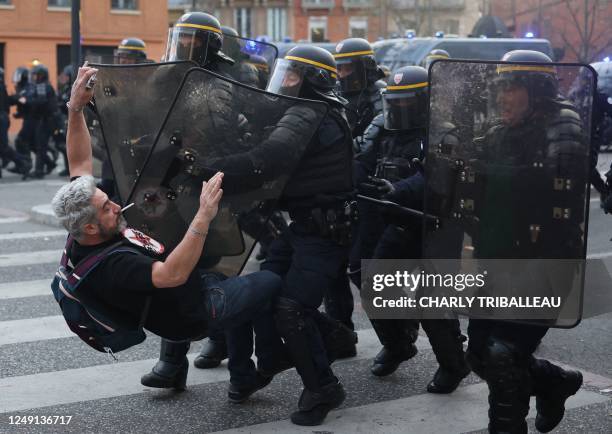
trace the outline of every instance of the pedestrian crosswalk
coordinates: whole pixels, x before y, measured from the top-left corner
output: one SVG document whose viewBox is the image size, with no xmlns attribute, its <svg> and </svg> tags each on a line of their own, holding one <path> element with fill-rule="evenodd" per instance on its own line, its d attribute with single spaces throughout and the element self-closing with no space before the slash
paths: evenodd
<svg viewBox="0 0 612 434">
<path fill-rule="evenodd" d="M 487 387 L 476 376 L 469 376 L 456 392 L 446 397 L 423 392 L 437 366 L 427 338 L 422 336 L 417 342 L 419 354 L 388 378 L 375 378 L 369 372 L 371 360 L 379 350 L 379 343 L 362 311 L 356 312 L 359 340 L 357 357 L 334 363 L 334 371 L 346 386 L 347 400 L 341 408 L 331 413 L 323 426 L 315 428 L 291 425 L 288 414 L 295 409 L 302 385 L 295 371 L 283 372 L 265 389 L 257 393 L 244 405 L 229 405 L 226 398 L 229 377 L 225 363 L 217 369 L 201 370 L 190 367 L 187 392 L 182 393 L 144 388 L 140 383 L 140 376 L 149 371 L 158 358 L 159 338 L 150 335 L 144 344 L 121 353 L 117 362 L 107 355 L 91 350 L 70 332 L 58 310 L 56 315 L 40 312 L 40 303 L 53 303 L 49 285 L 53 274 L 48 272 L 60 258 L 62 231 L 48 231 L 38 234 L 0 234 L 0 243 L 13 242 L 11 253 L 4 254 L 0 248 L 0 294 L 0 304 L 14 306 L 16 313 L 8 319 L 0 317 L 0 433 L 18 432 L 20 428 L 26 432 L 134 432 L 313 433 L 457 433 L 485 429 L 487 424 Z M 612 387 L 612 379 L 586 372 L 584 388 L 568 402 L 568 414 L 580 411 L 601 422 L 602 429 L 612 430 L 610 414 L 612 395 L 600 392 Z M 24 427 L 11 426 L 9 417 L 17 415 L 58 415 L 73 416 L 69 425 L 49 427 L 31 425 Z M 12 268 L 46 263 L 45 267 L 33 267 L 28 275 L 8 273 Z M 196 343 L 189 356 L 192 361 L 200 345 Z M 575 431 L 571 422 L 565 428 L 567 432 Z M 38 250 L 30 250 L 29 245 L 36 245 Z"/>
</svg>

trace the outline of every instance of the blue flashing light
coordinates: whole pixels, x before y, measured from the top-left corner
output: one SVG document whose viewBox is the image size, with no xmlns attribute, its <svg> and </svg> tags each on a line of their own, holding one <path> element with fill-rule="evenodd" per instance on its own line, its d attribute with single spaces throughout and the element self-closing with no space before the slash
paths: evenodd
<svg viewBox="0 0 612 434">
<path fill-rule="evenodd" d="M 486 35 L 482 34 L 478 37 L 481 39 L 487 39 L 488 37 Z"/>
<path fill-rule="evenodd" d="M 532 32 L 527 32 L 525 35 L 526 38 L 534 38 L 534 33 Z"/>
<path fill-rule="evenodd" d="M 603 60 L 605 62 L 610 62 L 610 56 L 606 56 Z"/>
<path fill-rule="evenodd" d="M 438 31 L 435 33 L 435 37 L 438 38 L 443 38 L 444 36 L 444 32 L 442 31 Z"/>
<path fill-rule="evenodd" d="M 415 36 L 415 32 L 412 30 L 407 30 L 405 33 L 405 37 L 409 39 L 413 39 Z"/>
</svg>

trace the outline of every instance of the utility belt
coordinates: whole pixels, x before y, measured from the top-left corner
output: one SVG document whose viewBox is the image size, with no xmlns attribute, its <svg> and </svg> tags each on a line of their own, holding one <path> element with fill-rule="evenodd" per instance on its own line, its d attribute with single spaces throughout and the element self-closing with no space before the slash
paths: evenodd
<svg viewBox="0 0 612 434">
<path fill-rule="evenodd" d="M 328 239 L 330 239 L 343 246 L 350 246 L 351 236 L 351 231 L 352 225 L 358 220 L 357 203 L 352 194 L 345 197 L 337 196 L 334 201 L 309 208 L 300 208 L 290 209 L 289 212 L 291 219 L 299 228 L 299 230 L 311 235 L 316 235 Z"/>
</svg>

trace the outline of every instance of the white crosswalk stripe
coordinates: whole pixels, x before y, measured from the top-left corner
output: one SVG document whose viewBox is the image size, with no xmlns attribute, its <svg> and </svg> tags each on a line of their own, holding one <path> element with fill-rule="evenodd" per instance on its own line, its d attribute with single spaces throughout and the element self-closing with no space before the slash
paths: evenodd
<svg viewBox="0 0 612 434">
<path fill-rule="evenodd" d="M 404 394 L 402 398 L 364 404 L 361 396 L 355 401 L 355 391 L 347 390 L 353 406 L 332 412 L 321 427 L 314 431 L 341 433 L 453 433 L 484 429 L 487 424 L 487 390 L 485 382 L 464 385 L 451 395 L 433 395 L 418 391 Z M 146 396 L 146 389 L 139 382 L 140 376 L 152 367 L 156 360 L 148 357 L 133 361 L 121 361 L 121 355 L 118 363 L 113 363 L 109 356 L 107 364 L 68 369 L 58 368 L 49 372 L 37 372 L 25 375 L 6 375 L 0 369 L 0 416 L 22 411 L 35 410 L 44 413 L 44 408 L 62 405 L 67 406 L 101 400 L 111 400 L 138 396 L 147 401 L 147 407 L 164 407 L 166 403 Z M 0 354 L 4 345 L 13 347 L 28 343 L 43 344 L 50 340 L 70 337 L 76 340 L 60 315 L 0 321 Z M 568 409 L 581 408 L 594 404 L 612 403 L 612 397 L 593 391 L 612 387 L 612 379 L 584 372 L 587 389 L 583 389 L 568 401 Z M 49 279 L 0 283 L 0 304 L 17 299 L 51 294 Z M 355 375 L 350 368 L 363 360 L 372 359 L 381 347 L 373 329 L 359 330 L 358 357 L 334 363 L 334 370 L 340 375 Z M 270 421 L 217 432 L 224 433 L 313 433 L 313 428 L 293 426 L 284 413 L 283 419 L 271 418 L 258 419 Z M 60 252 L 56 249 L 0 255 L 0 267 L 58 262 Z M 189 386 L 211 387 L 218 383 L 230 384 L 225 362 L 220 368 L 208 370 L 190 369 L 187 382 Z M 417 342 L 420 351 L 431 351 L 428 340 L 420 336 Z M 387 382 L 388 386 L 402 388 L 406 386 L 391 378 L 376 381 Z M 27 234 L 8 234 L 5 239 L 28 239 Z M 288 379 L 298 391 L 301 385 L 295 375 Z M 63 231 L 50 231 L 41 236 L 52 237 L 62 235 Z M 224 397 L 203 395 L 198 399 L 224 399 Z M 256 415 L 260 404 L 256 402 L 249 410 Z M 373 379 L 365 368 L 359 375 Z M 237 426 L 226 421 L 222 426 Z M 93 351 L 82 344 L 83 351 Z M 189 358 L 191 363 L 196 354 L 190 354 Z M 231 415 L 233 410 L 231 406 L 226 413 Z M 532 417 L 535 406 L 532 401 Z"/>
<path fill-rule="evenodd" d="M 5 254 L 0 254 L 0 268 L 5 267 L 11 267 L 42 264 L 55 263 L 59 264 L 61 257 L 61 251 L 56 249 L 50 250 Z"/>
</svg>

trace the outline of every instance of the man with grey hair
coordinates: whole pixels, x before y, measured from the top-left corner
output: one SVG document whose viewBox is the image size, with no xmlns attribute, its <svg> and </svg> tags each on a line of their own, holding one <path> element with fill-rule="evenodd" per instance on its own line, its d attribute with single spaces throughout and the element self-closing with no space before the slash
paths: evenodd
<svg viewBox="0 0 612 434">
<path fill-rule="evenodd" d="M 68 105 L 67 151 L 71 181 L 57 192 L 52 202 L 54 211 L 71 236 L 66 252 L 71 263 L 75 264 L 120 242 L 137 249 L 138 253 L 121 251 L 105 256 L 100 263 L 80 280 L 76 293 L 87 308 L 87 299 L 106 306 L 135 324 L 139 323 L 147 298 L 150 303 L 144 324 L 145 328 L 163 338 L 160 360 L 146 378 L 147 386 L 184 389 L 189 364 L 186 355 L 190 341 L 205 336 L 209 327 L 221 327 L 226 330 L 230 349 L 230 401 L 240 402 L 269 383 L 275 373 L 286 367 L 282 342 L 276 331 L 270 303 L 282 287 L 281 279 L 273 273 L 265 271 L 228 279 L 196 269 L 211 222 L 215 218 L 222 193 L 223 172 L 203 183 L 198 210 L 181 242 L 168 254 L 164 254 L 162 245 L 143 235 L 147 249 L 133 245 L 126 234 L 134 231 L 127 228 L 119 205 L 110 200 L 106 193 L 97 187 L 92 176 L 92 148 L 83 110 L 93 96 L 93 90 L 86 85 L 98 70 L 85 66 L 79 69 Z M 253 345 L 251 323 L 257 334 L 265 335 L 264 348 L 258 348 L 258 362 L 260 371 L 256 371 L 250 355 Z"/>
</svg>

